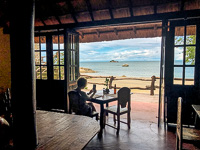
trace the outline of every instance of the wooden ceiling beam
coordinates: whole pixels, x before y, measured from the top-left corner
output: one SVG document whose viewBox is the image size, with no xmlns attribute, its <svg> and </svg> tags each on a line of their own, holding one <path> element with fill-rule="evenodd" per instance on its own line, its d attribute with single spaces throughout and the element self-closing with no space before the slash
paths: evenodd
<svg viewBox="0 0 200 150">
<path fill-rule="evenodd" d="M 113 15 L 112 8 L 111 0 L 107 0 L 108 6 L 107 4 L 108 7 L 111 19 L 114 19 Z"/>
<path fill-rule="evenodd" d="M 74 11 L 74 8 L 72 4 L 71 5 L 71 0 L 66 0 L 66 2 L 67 4 L 72 17 L 76 25 L 78 22 L 75 14 L 77 13 Z"/>
<path fill-rule="evenodd" d="M 118 32 L 116 28 L 114 28 L 114 31 L 117 36 L 118 34 Z"/>
<path fill-rule="evenodd" d="M 158 0 L 154 0 L 152 4 L 154 8 L 154 14 L 157 14 L 157 6 L 159 2 Z"/>
<path fill-rule="evenodd" d="M 39 18 L 43 24 L 45 27 L 46 25 L 46 24 L 42 18 Z"/>
<path fill-rule="evenodd" d="M 165 19 L 179 19 L 190 18 L 190 17 L 199 19 L 200 17 L 200 10 L 186 10 L 188 11 L 178 12 L 174 12 L 158 14 L 146 15 L 142 16 L 138 16 L 123 18 L 114 19 L 104 20 L 89 22 L 79 22 L 78 24 L 74 23 L 58 25 L 52 25 L 44 27 L 35 27 L 35 30 L 45 30 L 61 28 L 73 28 L 78 29 L 85 28 L 89 28 L 103 26 L 109 26 L 128 25 L 133 24 L 148 23 L 159 22 Z"/>
<path fill-rule="evenodd" d="M 57 15 L 55 16 L 56 20 L 60 23 L 58 24 L 62 24 L 62 22 L 61 22 L 59 17 Z"/>
<path fill-rule="evenodd" d="M 132 27 L 134 28 L 124 29 L 118 29 L 118 31 L 115 27 L 114 31 L 114 33 L 116 29 L 117 33 L 116 35 L 118 35 L 119 32 L 133 31 L 135 35 L 136 33 L 137 35 L 137 31 L 142 30 L 154 30 L 154 27 L 146 27 L 140 28 Z M 100 35 L 101 34 L 109 33 L 113 33 L 113 29 L 111 29 L 107 31 L 99 31 L 98 30 L 98 34 L 97 33 L 97 32 L 93 31 L 89 32 L 85 32 L 85 33 L 78 31 L 80 35 L 83 34 L 86 36 L 89 35 L 94 34 Z M 161 29 L 163 27 L 161 26 L 157 26 L 157 29 Z"/>
<path fill-rule="evenodd" d="M 100 37 L 100 33 L 99 30 L 96 30 L 97 36 Z"/>
<path fill-rule="evenodd" d="M 84 33 L 80 32 L 79 33 L 79 34 L 83 40 L 84 37 Z"/>
<path fill-rule="evenodd" d="M 130 16 L 133 17 L 133 8 L 132 1 L 130 0 L 128 0 L 129 6 Z"/>
<path fill-rule="evenodd" d="M 93 12 L 92 11 L 92 7 L 90 1 L 91 0 L 85 0 L 89 13 L 92 21 L 94 21 Z"/>
<path fill-rule="evenodd" d="M 180 11 L 184 11 L 185 4 L 185 0 L 181 0 Z"/>
<path fill-rule="evenodd" d="M 133 30 L 134 34 L 136 34 L 137 30 L 135 26 L 134 25 Z"/>
</svg>

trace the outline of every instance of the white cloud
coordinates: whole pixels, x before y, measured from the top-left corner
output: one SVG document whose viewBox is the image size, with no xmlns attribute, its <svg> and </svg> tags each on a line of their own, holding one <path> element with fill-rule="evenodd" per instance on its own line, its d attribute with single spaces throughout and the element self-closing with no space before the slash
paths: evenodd
<svg viewBox="0 0 200 150">
<path fill-rule="evenodd" d="M 143 39 L 133 39 L 121 40 L 104 42 L 84 43 L 80 43 L 80 60 L 83 61 L 95 61 L 112 60 L 110 59 L 119 60 L 158 60 L 160 59 L 161 43 L 161 38 L 147 38 Z"/>
</svg>

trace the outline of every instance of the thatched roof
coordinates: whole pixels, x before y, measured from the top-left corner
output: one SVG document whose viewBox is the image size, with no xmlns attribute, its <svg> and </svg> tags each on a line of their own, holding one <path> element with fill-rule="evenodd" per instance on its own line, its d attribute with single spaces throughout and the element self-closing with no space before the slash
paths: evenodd
<svg viewBox="0 0 200 150">
<path fill-rule="evenodd" d="M 89 42 L 102 41 L 106 41 L 122 39 L 139 38 L 156 37 L 160 37 L 162 34 L 162 24 L 160 23 L 151 23 L 147 24 L 131 25 L 105 27 L 98 28 L 84 29 L 80 29 L 76 31 L 79 32 L 80 38 L 79 37 L 80 42 Z"/>
<path fill-rule="evenodd" d="M 63 28 L 72 28 L 77 30 L 80 34 L 80 42 L 92 42 L 97 41 L 130 38 L 150 37 L 161 36 L 161 21 L 164 19 L 171 19 L 191 17 L 200 17 L 200 0 L 54 0 L 50 1 L 42 0 L 36 0 L 35 13 L 35 30 L 39 30 Z M 9 11 L 9 5 L 7 0 L 0 0 L 0 25 L 6 28 L 9 27 L 9 14 L 13 15 L 10 9 Z M 151 22 L 151 24 L 144 24 L 148 22 Z"/>
</svg>

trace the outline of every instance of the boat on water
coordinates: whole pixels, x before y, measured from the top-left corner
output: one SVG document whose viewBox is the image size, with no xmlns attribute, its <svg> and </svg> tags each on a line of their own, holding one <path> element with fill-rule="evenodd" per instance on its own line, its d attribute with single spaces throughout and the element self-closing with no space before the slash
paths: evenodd
<svg viewBox="0 0 200 150">
<path fill-rule="evenodd" d="M 122 67 L 129 67 L 129 65 L 127 64 L 123 64 Z"/>
</svg>

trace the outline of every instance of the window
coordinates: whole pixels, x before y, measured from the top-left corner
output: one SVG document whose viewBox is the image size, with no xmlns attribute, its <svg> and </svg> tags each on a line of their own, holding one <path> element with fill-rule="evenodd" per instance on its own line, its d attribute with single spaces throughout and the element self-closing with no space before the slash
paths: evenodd
<svg viewBox="0 0 200 150">
<path fill-rule="evenodd" d="M 189 25 L 185 26 L 181 26 L 175 27 L 174 54 L 174 84 L 183 85 L 194 85 L 195 64 L 196 45 L 196 25 Z"/>
<path fill-rule="evenodd" d="M 65 59 L 64 55 L 65 57 L 64 46 L 64 35 L 53 35 L 52 37 L 52 41 L 53 57 L 53 76 L 54 80 L 64 80 L 65 78 L 64 70 L 65 60 L 63 59 Z"/>
<path fill-rule="evenodd" d="M 79 75 L 77 74 L 79 73 L 78 68 L 79 67 L 78 64 L 79 61 L 78 58 L 79 60 L 78 55 L 78 36 L 74 34 L 70 34 L 69 32 L 68 37 L 68 44 L 69 60 L 69 80 L 72 81 L 76 81 Z"/>
<path fill-rule="evenodd" d="M 47 78 L 47 59 L 46 44 L 46 37 L 44 36 L 38 36 L 36 37 L 35 38 L 35 42 L 34 46 L 35 52 L 35 63 L 36 69 L 35 67 L 36 73 L 36 79 L 42 79 L 46 80 Z"/>
</svg>

